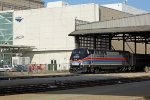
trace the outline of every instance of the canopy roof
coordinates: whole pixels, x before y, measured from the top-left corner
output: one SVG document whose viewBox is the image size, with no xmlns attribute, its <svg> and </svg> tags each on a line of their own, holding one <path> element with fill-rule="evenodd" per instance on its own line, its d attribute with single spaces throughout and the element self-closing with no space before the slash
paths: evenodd
<svg viewBox="0 0 150 100">
<path fill-rule="evenodd" d="M 70 36 L 84 35 L 101 34 L 123 34 L 121 33 L 131 34 L 131 36 L 134 32 L 134 35 L 140 36 L 148 38 L 150 38 L 150 13 L 146 13 L 148 14 L 145 14 L 133 16 L 122 18 L 111 20 L 100 22 L 94 22 L 78 25 L 76 26 L 76 30 L 73 32 L 68 35 Z"/>
</svg>

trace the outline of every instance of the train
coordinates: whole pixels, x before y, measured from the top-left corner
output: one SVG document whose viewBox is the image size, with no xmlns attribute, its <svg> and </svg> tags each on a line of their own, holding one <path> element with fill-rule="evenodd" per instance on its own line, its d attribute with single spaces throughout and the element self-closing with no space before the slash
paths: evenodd
<svg viewBox="0 0 150 100">
<path fill-rule="evenodd" d="M 150 72 L 150 54 L 134 54 L 127 51 L 115 50 L 98 50 L 94 49 L 78 48 L 79 49 L 74 49 L 71 54 L 70 59 L 70 70 L 69 68 L 70 73 L 97 73 L 107 71 L 125 72 L 130 71 L 141 71 Z"/>
</svg>

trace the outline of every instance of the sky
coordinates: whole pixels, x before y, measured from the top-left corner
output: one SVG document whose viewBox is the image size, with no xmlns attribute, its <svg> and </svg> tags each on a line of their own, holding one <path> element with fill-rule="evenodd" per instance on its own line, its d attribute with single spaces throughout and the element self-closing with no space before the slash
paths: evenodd
<svg viewBox="0 0 150 100">
<path fill-rule="evenodd" d="M 117 3 L 121 3 L 125 1 L 126 0 L 44 0 L 47 4 L 47 2 L 60 1 L 64 1 L 69 3 L 70 4 L 76 4 L 89 3 L 93 3 L 104 4 Z M 148 11 L 150 11 L 150 0 L 128 0 L 127 4 L 134 7 Z"/>
</svg>

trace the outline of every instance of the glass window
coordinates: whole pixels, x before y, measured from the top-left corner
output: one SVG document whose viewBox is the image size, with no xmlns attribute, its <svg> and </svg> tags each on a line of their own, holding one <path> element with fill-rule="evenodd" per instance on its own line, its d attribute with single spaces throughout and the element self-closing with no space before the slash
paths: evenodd
<svg viewBox="0 0 150 100">
<path fill-rule="evenodd" d="M 1 13 L 0 14 L 0 44 L 11 44 L 9 45 L 13 44 L 13 37 L 12 39 L 13 35 L 13 32 L 12 34 L 13 30 L 13 12 L 3 12 Z"/>
</svg>

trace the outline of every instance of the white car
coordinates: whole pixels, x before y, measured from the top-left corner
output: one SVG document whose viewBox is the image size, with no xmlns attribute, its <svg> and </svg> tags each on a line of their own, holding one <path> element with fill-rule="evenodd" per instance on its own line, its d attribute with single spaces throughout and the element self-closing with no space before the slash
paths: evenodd
<svg viewBox="0 0 150 100">
<path fill-rule="evenodd" d="M 11 69 L 13 68 L 7 65 L 2 65 L 4 66 L 0 66 L 0 72 L 7 72 L 14 71 Z"/>
</svg>

